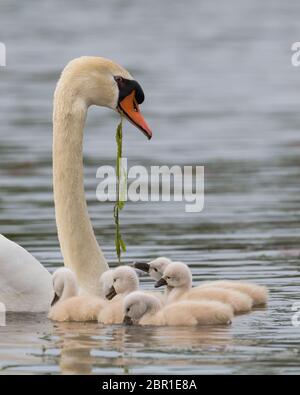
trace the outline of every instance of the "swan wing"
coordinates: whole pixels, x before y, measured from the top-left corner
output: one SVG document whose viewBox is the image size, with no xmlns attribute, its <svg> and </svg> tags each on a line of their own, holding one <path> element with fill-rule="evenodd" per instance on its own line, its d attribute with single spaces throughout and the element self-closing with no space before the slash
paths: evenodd
<svg viewBox="0 0 300 395">
<path fill-rule="evenodd" d="M 22 247 L 6 238 L 0 234 L 0 302 L 5 305 L 6 311 L 17 312 L 41 312 L 48 311 L 53 297 L 53 293 L 52 276 L 31 254 Z"/>
</svg>

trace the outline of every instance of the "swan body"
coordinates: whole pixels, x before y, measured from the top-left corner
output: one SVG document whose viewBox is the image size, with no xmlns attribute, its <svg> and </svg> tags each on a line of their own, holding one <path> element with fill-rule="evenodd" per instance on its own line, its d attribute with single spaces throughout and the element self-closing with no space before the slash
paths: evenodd
<svg viewBox="0 0 300 395">
<path fill-rule="evenodd" d="M 78 288 L 76 278 L 72 271 L 66 268 L 62 268 L 55 271 L 53 275 L 53 286 L 55 294 L 54 303 L 49 312 L 48 318 L 54 321 L 76 321 L 80 322 L 91 321 L 96 321 L 100 310 L 106 305 L 106 300 L 90 295 L 78 295 Z"/>
<path fill-rule="evenodd" d="M 248 313 L 252 308 L 252 299 L 247 295 L 241 292 L 230 289 L 224 289 L 216 287 L 210 286 L 212 287 L 206 287 L 202 289 L 199 287 L 195 287 L 186 293 L 182 295 L 180 299 L 187 300 L 213 300 L 221 302 L 228 304 L 232 307 L 235 314 Z"/>
<path fill-rule="evenodd" d="M 262 306 L 267 304 L 268 298 L 268 290 L 265 286 L 261 286 L 256 284 L 245 282 L 225 280 L 221 280 L 219 281 L 214 281 L 202 284 L 198 287 L 212 287 L 217 287 L 223 289 L 229 289 L 237 291 L 243 293 L 247 295 L 251 298 L 253 306 L 254 307 Z"/>
<path fill-rule="evenodd" d="M 223 289 L 215 287 L 198 287 L 192 288 L 192 275 L 188 266 L 181 262 L 173 262 L 167 266 L 162 277 L 156 284 L 157 287 L 164 285 L 167 285 L 170 289 L 167 298 L 167 304 L 182 300 L 212 300 L 230 304 L 235 313 L 242 313 L 249 312 L 252 307 L 252 300 L 248 295 L 231 289 Z"/>
<path fill-rule="evenodd" d="M 113 300 L 107 302 L 106 306 L 102 309 L 100 311 L 97 317 L 98 322 L 103 324 L 106 325 L 118 324 L 122 323 L 123 319 L 122 309 L 124 297 L 123 295 L 116 295 Z"/>
<path fill-rule="evenodd" d="M 0 302 L 5 305 L 6 311 L 15 312 L 35 312 L 35 313 L 48 311 L 54 294 L 53 291 L 51 274 L 27 251 L 19 245 L 9 240 L 0 234 Z"/>
<path fill-rule="evenodd" d="M 106 303 L 103 299 L 92 295 L 78 295 L 70 298 L 62 302 L 59 302 L 51 308 L 49 313 L 48 318 L 54 321 L 65 322 L 82 322 L 97 321 L 98 319 L 99 312 L 105 307 Z"/>
<path fill-rule="evenodd" d="M 159 299 L 152 295 L 148 295 L 140 292 L 134 292 L 125 297 L 123 306 L 124 322 L 128 324 L 150 325 L 161 326 L 194 326 L 199 325 L 203 326 L 208 325 L 226 325 L 230 324 L 233 317 L 233 312 L 230 306 L 216 301 L 181 301 L 162 307 Z"/>
<path fill-rule="evenodd" d="M 139 129 L 150 139 L 152 134 L 140 111 L 139 106 L 144 100 L 144 94 L 141 87 L 124 68 L 112 61 L 101 57 L 85 57 L 72 60 L 64 69 L 57 85 L 54 96 L 53 125 L 53 182 L 55 211 L 58 235 L 65 266 L 69 268 L 75 273 L 81 293 L 98 296 L 102 294 L 99 285 L 99 278 L 102 273 L 107 270 L 108 266 L 102 251 L 96 240 L 88 213 L 84 190 L 83 169 L 83 134 L 88 108 L 92 105 L 102 106 L 119 112 Z M 4 303 L 8 311 L 29 311 L 33 312 L 48 311 L 53 295 L 51 275 L 45 270 L 41 264 L 21 247 L 0 236 L 0 302 Z"/>
</svg>

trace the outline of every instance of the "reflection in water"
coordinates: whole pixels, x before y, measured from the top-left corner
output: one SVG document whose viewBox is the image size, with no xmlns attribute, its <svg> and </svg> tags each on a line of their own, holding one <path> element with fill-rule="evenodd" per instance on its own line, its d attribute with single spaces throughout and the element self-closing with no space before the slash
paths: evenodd
<svg viewBox="0 0 300 395">
<path fill-rule="evenodd" d="M 300 231 L 299 176 L 300 172 L 299 69 L 290 65 L 290 45 L 299 35 L 300 2 L 293 2 L 248 0 L 209 1 L 189 0 L 189 7 L 182 1 L 91 0 L 88 9 L 83 2 L 44 2 L 1 0 L 1 25 L 8 50 L 7 68 L 0 68 L 0 232 L 26 247 L 51 271 L 62 264 L 54 218 L 51 167 L 52 126 L 51 119 L 53 90 L 61 69 L 72 58 L 85 54 L 97 54 L 114 59 L 129 69 L 142 84 L 147 95 L 143 109 L 155 135 L 150 143 L 127 123 L 124 128 L 124 149 L 130 165 L 205 165 L 205 209 L 198 215 L 186 214 L 182 203 L 128 203 L 122 214 L 122 229 L 127 246 L 126 261 L 165 256 L 190 263 L 195 282 L 222 279 L 251 280 L 269 287 L 272 294 L 268 308 L 235 318 L 230 328 L 125 328 L 121 326 L 105 327 L 95 324 L 53 324 L 43 315 L 9 315 L 6 327 L 0 327 L 0 373 L 84 373 L 98 374 L 121 373 L 231 373 L 299 373 L 299 329 L 291 326 L 291 305 L 300 299 L 299 235 Z M 84 150 L 85 176 L 88 204 L 96 234 L 110 263 L 116 263 L 112 204 L 100 204 L 95 197 L 97 168 L 101 165 L 114 165 L 115 151 L 114 129 L 118 119 L 109 111 L 94 108 L 89 111 Z M 143 276 L 142 286 L 152 290 L 153 282 Z"/>
<path fill-rule="evenodd" d="M 93 363 L 93 359 L 90 354 L 90 349 L 84 347 L 80 347 L 76 341 L 66 341 L 66 343 L 61 351 L 59 363 L 60 368 L 62 374 L 66 375 L 72 375 L 81 374 L 88 375 L 92 373 Z"/>
<path fill-rule="evenodd" d="M 171 327 L 151 327 L 121 326 L 106 327 L 92 323 L 83 324 L 73 323 L 56 323 L 54 327 L 53 336 L 57 338 L 54 347 L 60 350 L 59 363 L 62 374 L 90 374 L 94 372 L 102 372 L 106 369 L 116 369 L 120 373 L 129 374 L 132 366 L 138 365 L 142 356 L 144 366 L 158 364 L 161 358 L 171 360 L 176 355 L 176 365 L 189 365 L 196 356 L 208 350 L 217 350 L 222 354 L 231 343 L 230 328 L 210 327 L 203 328 Z M 181 356 L 177 356 L 180 351 Z"/>
</svg>

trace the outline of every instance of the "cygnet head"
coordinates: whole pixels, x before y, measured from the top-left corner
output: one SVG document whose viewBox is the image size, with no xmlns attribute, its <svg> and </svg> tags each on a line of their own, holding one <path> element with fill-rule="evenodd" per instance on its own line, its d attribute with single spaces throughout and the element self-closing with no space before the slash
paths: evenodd
<svg viewBox="0 0 300 395">
<path fill-rule="evenodd" d="M 141 318 L 147 313 L 150 314 L 154 314 L 159 311 L 162 306 L 160 300 L 154 296 L 149 294 L 146 294 L 140 291 L 136 291 L 131 293 L 124 298 L 123 305 L 124 320 L 123 321 L 124 324 L 130 325 L 138 323 Z"/>
<path fill-rule="evenodd" d="M 113 270 L 112 279 L 112 285 L 109 291 L 106 295 L 106 298 L 110 300 L 114 298 L 117 294 L 126 294 L 138 290 L 139 286 L 139 280 L 137 274 L 133 268 L 126 266 L 121 266 Z"/>
<path fill-rule="evenodd" d="M 62 301 L 68 298 L 76 296 L 78 293 L 78 289 L 76 277 L 74 273 L 69 269 L 64 267 L 56 270 L 53 274 L 53 281 L 54 297 L 51 306 L 55 305 L 58 301 Z"/>
<path fill-rule="evenodd" d="M 99 281 L 100 282 L 101 296 L 105 298 L 108 293 L 109 293 L 111 288 L 113 284 L 113 275 L 114 269 L 109 269 L 102 273 L 102 274 Z"/>
<path fill-rule="evenodd" d="M 134 262 L 134 267 L 138 269 L 148 273 L 150 277 L 156 280 L 162 279 L 161 278 L 166 268 L 172 261 L 169 259 L 165 257 L 160 257 L 148 263 L 139 261 L 140 262 Z"/>
<path fill-rule="evenodd" d="M 140 112 L 139 105 L 143 103 L 144 99 L 144 93 L 139 83 L 121 66 L 111 60 L 99 57 L 84 56 L 73 60 L 66 66 L 58 83 L 55 95 L 56 100 L 61 94 L 65 102 L 70 99 L 76 101 L 75 105 L 87 107 L 91 105 L 103 106 L 117 111 L 126 118 L 146 135 L 149 140 L 152 136 L 152 132 Z"/>
<path fill-rule="evenodd" d="M 192 275 L 190 270 L 187 265 L 181 262 L 173 262 L 167 266 L 164 272 L 162 277 L 155 285 L 156 288 L 166 285 L 170 288 L 181 288 L 181 287 L 189 289 L 192 285 Z"/>
</svg>

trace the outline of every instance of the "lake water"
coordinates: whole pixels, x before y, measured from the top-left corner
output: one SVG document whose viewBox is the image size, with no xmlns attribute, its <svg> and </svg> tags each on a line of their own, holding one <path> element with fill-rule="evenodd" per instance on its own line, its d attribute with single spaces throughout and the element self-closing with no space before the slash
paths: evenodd
<svg viewBox="0 0 300 395">
<path fill-rule="evenodd" d="M 230 328 L 142 328 L 69 323 L 59 324 L 48 321 L 45 315 L 8 315 L 7 326 L 0 328 L 0 372 L 4 374 L 32 374 L 81 373 L 106 374 L 125 373 L 296 374 L 300 373 L 299 329 L 291 324 L 293 302 L 300 302 L 300 155 L 299 113 L 300 93 L 300 69 L 291 65 L 291 44 L 300 38 L 300 3 L 295 1 L 230 0 L 225 2 L 192 0 L 188 2 L 167 0 L 137 1 L 122 0 L 45 2 L 2 0 L 0 7 L 0 40 L 7 45 L 7 67 L 0 69 L 0 232 L 25 247 L 51 271 L 63 264 L 56 233 L 51 182 L 51 118 L 53 90 L 61 70 L 70 59 L 82 55 L 99 55 L 114 59 L 129 69 L 143 86 L 147 97 L 142 109 L 154 132 L 153 140 L 148 143 L 143 135 L 127 124 L 124 133 L 124 149 L 130 165 L 205 165 L 205 207 L 203 213 L 185 214 L 183 203 L 128 203 L 121 217 L 122 227 L 128 247 L 124 260 L 150 259 L 163 255 L 188 263 L 192 268 L 195 282 L 226 278 L 252 281 L 270 287 L 269 307 L 235 318 Z M 85 172 L 88 203 L 96 234 L 111 265 L 116 265 L 112 205 L 97 202 L 95 195 L 97 185 L 96 172 L 99 165 L 113 164 L 116 150 L 114 136 L 117 116 L 104 109 L 90 109 L 85 139 Z M 153 283 L 145 276 L 141 286 L 151 288 Z"/>
</svg>

